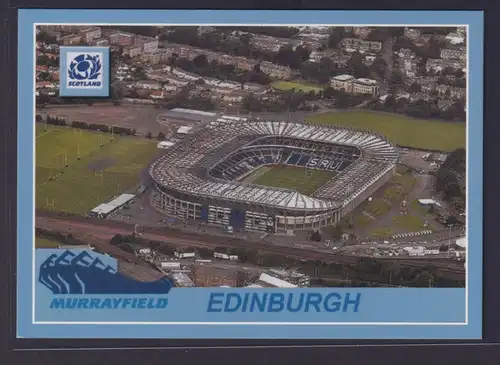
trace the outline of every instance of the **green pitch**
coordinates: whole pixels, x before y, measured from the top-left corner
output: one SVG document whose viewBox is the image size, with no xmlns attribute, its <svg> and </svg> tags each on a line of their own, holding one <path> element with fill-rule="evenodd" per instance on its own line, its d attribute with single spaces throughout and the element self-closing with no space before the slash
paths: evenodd
<svg viewBox="0 0 500 365">
<path fill-rule="evenodd" d="M 336 174 L 335 172 L 320 170 L 286 166 L 281 166 L 269 169 L 263 174 L 259 176 L 252 181 L 255 184 L 289 189 L 297 191 L 306 195 L 310 195 L 327 182 L 333 178 Z"/>
<path fill-rule="evenodd" d="M 37 237 L 35 239 L 35 248 L 58 248 L 58 247 L 60 244 L 54 241 L 48 239 Z"/>
<path fill-rule="evenodd" d="M 323 90 L 323 88 L 317 85 L 311 84 L 306 82 L 298 81 L 277 81 L 273 83 L 272 82 L 271 86 L 276 89 L 280 90 L 285 91 L 293 89 L 307 93 L 307 92 L 312 91 L 318 92 Z"/>
<path fill-rule="evenodd" d="M 451 151 L 458 148 L 465 148 L 466 142 L 466 127 L 465 123 L 431 120 L 416 119 L 400 115 L 376 112 L 335 112 L 316 115 L 310 118 L 310 122 L 326 124 L 349 126 L 372 130 L 385 136 L 392 142 L 400 146 L 442 151 Z"/>
<path fill-rule="evenodd" d="M 79 214 L 85 214 L 96 206 L 133 187 L 140 182 L 140 174 L 158 152 L 156 142 L 134 137 L 126 137 L 116 136 L 112 141 L 110 133 L 103 133 L 79 130 L 68 127 L 60 127 L 49 125 L 44 131 L 44 125 L 36 124 L 36 207 L 40 209 L 47 209 Z"/>
</svg>

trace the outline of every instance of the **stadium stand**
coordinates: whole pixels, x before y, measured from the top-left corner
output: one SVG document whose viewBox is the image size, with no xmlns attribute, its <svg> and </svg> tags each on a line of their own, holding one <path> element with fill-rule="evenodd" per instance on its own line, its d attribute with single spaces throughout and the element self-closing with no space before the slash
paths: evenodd
<svg viewBox="0 0 500 365">
<path fill-rule="evenodd" d="M 382 136 L 371 132 L 341 127 L 316 125 L 286 121 L 268 121 L 257 118 L 234 120 L 219 118 L 197 132 L 188 136 L 171 148 L 166 155 L 153 162 L 150 167 L 150 175 L 157 185 L 153 203 L 170 214 L 220 225 L 231 225 L 240 230 L 258 230 L 270 232 L 293 229 L 306 229 L 334 224 L 363 201 L 394 174 L 398 155 L 396 148 Z M 334 177 L 309 196 L 292 190 L 245 183 L 241 179 L 260 167 L 273 165 L 296 166 L 337 172 Z"/>
</svg>

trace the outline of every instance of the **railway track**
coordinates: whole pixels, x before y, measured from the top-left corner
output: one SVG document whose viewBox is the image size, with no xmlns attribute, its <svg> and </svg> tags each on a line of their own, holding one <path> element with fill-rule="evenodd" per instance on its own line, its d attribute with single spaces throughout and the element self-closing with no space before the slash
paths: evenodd
<svg viewBox="0 0 500 365">
<path fill-rule="evenodd" d="M 329 263 L 356 264 L 361 258 L 357 256 L 342 255 L 326 251 L 307 250 L 299 248 L 280 246 L 252 241 L 246 241 L 241 239 L 216 236 L 210 236 L 182 231 L 178 229 L 166 227 L 164 228 L 144 227 L 142 231 L 142 238 L 147 240 L 164 242 L 177 247 L 193 247 L 213 249 L 217 247 L 236 248 L 248 249 L 301 259 L 318 260 Z M 84 234 L 87 242 L 96 236 L 98 231 L 102 231 L 101 235 L 109 239 L 115 234 L 126 235 L 133 231 L 134 225 L 129 223 L 104 220 L 97 220 L 76 216 L 62 216 L 48 212 L 42 216 L 38 215 L 36 220 L 39 227 L 48 229 L 59 230 L 66 227 L 67 233 L 72 233 L 76 239 L 76 235 Z M 462 262 L 457 262 L 446 259 L 370 258 L 373 260 L 381 262 L 393 261 L 402 266 L 415 267 L 432 266 L 446 273 L 461 276 L 466 272 Z M 98 246 L 103 250 L 111 247 L 115 249 L 110 255 L 119 255 L 118 251 L 124 252 L 108 243 L 102 243 L 107 239 L 101 239 Z M 135 255 L 129 254 L 129 260 Z"/>
</svg>

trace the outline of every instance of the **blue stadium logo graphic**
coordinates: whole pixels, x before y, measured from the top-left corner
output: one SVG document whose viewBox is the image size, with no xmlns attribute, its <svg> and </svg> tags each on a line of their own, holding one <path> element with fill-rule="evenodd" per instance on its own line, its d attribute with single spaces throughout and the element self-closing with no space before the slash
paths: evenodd
<svg viewBox="0 0 500 365">
<path fill-rule="evenodd" d="M 110 266 L 103 263 L 99 258 L 92 255 L 87 251 L 75 252 L 67 250 L 59 254 L 52 254 L 42 263 L 39 269 L 39 274 L 38 281 L 50 290 L 56 295 L 61 294 L 167 294 L 172 287 L 172 281 L 166 277 L 153 282 L 140 282 L 127 277 L 117 272 Z"/>
<path fill-rule="evenodd" d="M 83 80 L 96 80 L 101 74 L 101 61 L 98 55 L 93 56 L 89 54 L 80 54 L 73 59 L 69 65 L 68 74 L 69 79 L 74 80 L 82 81 Z"/>
</svg>

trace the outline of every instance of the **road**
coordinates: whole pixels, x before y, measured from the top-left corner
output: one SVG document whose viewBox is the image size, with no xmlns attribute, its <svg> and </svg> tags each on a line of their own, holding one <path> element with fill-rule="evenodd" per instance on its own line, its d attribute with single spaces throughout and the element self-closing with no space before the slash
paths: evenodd
<svg viewBox="0 0 500 365">
<path fill-rule="evenodd" d="M 262 252 L 301 259 L 316 260 L 333 263 L 353 264 L 358 262 L 360 257 L 337 254 L 327 249 L 302 249 L 294 247 L 285 247 L 259 242 L 255 242 L 238 239 L 202 235 L 170 228 L 164 228 L 144 227 L 141 239 L 164 242 L 177 247 L 201 247 L 213 249 L 217 247 L 252 249 Z M 133 226 L 124 222 L 117 222 L 102 220 L 87 219 L 82 217 L 46 217 L 36 216 L 36 225 L 41 228 L 66 233 L 70 233 L 76 238 L 83 237 L 84 242 L 89 242 L 90 237 L 97 241 L 103 251 L 104 242 L 108 242 L 116 234 L 129 235 L 133 230 Z M 376 258 L 380 261 L 397 260 L 402 266 L 414 266 L 431 265 L 439 268 L 443 271 L 463 275 L 464 271 L 463 263 L 450 260 L 428 258 L 415 260 L 408 258 L 388 258 Z"/>
<path fill-rule="evenodd" d="M 382 53 L 382 58 L 386 63 L 386 68 L 384 77 L 384 81 L 379 84 L 379 89 L 380 95 L 384 95 L 388 92 L 389 86 L 388 82 L 391 78 L 393 65 L 393 39 L 394 38 L 390 37 L 383 42 Z"/>
</svg>

